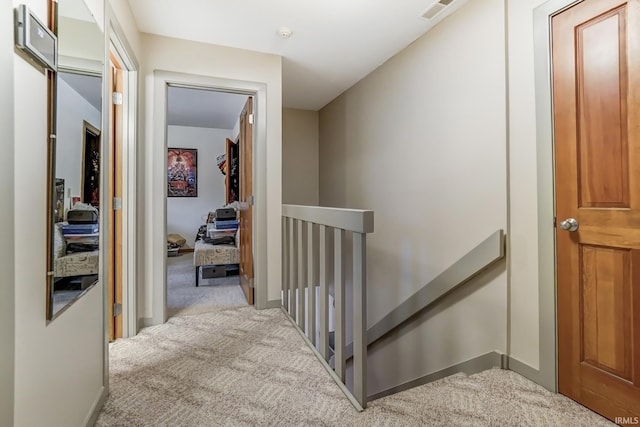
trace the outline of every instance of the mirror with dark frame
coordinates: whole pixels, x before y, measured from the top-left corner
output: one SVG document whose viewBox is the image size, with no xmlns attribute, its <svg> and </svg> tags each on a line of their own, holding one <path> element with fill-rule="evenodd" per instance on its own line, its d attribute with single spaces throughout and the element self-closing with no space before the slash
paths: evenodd
<svg viewBox="0 0 640 427">
<path fill-rule="evenodd" d="M 104 35 L 83 0 L 58 0 L 56 26 L 59 52 L 58 67 L 51 84 L 53 114 L 52 133 L 56 135 L 50 144 L 50 181 L 53 188 L 49 210 L 52 220 L 49 242 L 51 253 L 49 280 L 47 284 L 49 294 L 47 312 L 47 319 L 53 320 L 98 282 L 100 260 L 99 251 L 100 232 L 99 228 L 101 147 L 103 67 L 104 59 Z"/>
</svg>

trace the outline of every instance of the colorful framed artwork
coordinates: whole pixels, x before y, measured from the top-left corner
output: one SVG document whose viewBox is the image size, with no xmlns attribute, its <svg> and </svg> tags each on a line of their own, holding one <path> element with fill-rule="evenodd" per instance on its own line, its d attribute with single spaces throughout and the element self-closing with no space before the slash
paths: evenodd
<svg viewBox="0 0 640 427">
<path fill-rule="evenodd" d="M 168 148 L 167 159 L 167 169 L 168 173 L 167 184 L 167 197 L 197 197 L 197 149 L 173 148 Z"/>
</svg>

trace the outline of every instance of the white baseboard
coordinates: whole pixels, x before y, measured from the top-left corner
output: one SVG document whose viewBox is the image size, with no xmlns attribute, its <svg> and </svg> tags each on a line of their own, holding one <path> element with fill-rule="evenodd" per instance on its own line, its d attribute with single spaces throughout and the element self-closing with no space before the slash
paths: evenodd
<svg viewBox="0 0 640 427">
<path fill-rule="evenodd" d="M 83 424 L 87 427 L 92 427 L 95 423 L 103 406 L 107 399 L 108 395 L 107 388 L 101 387 L 100 391 L 86 418 Z"/>
</svg>

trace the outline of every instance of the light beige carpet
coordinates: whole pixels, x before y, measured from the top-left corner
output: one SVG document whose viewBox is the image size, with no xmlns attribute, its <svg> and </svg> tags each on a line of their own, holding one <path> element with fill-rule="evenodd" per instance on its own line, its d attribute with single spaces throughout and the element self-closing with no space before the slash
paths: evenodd
<svg viewBox="0 0 640 427">
<path fill-rule="evenodd" d="M 195 286 L 195 268 L 193 264 L 193 253 L 183 253 L 176 256 L 167 258 L 167 311 L 169 316 L 203 313 L 224 306 L 236 306 L 247 305 L 247 301 L 241 288 L 238 274 L 225 277 L 206 279 L 201 279 L 198 287 Z"/>
<path fill-rule="evenodd" d="M 353 408 L 279 309 L 257 311 L 250 307 L 217 309 L 211 313 L 171 318 L 166 324 L 143 329 L 137 337 L 117 341 L 110 346 L 110 395 L 97 421 L 96 426 L 548 426 L 599 426 L 610 425 L 607 421 L 563 396 L 553 394 L 513 372 L 494 369 L 473 376 L 457 375 L 372 402 L 366 412 L 358 413 Z"/>
</svg>

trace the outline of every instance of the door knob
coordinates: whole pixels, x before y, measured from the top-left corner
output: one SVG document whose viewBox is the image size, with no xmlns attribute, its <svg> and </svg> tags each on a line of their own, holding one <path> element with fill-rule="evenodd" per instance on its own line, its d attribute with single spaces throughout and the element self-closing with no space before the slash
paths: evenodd
<svg viewBox="0 0 640 427">
<path fill-rule="evenodd" d="M 560 222 L 560 227 L 564 230 L 571 232 L 578 230 L 579 226 L 579 222 L 574 218 L 568 218 Z"/>
</svg>

